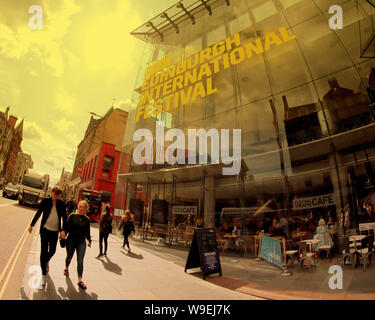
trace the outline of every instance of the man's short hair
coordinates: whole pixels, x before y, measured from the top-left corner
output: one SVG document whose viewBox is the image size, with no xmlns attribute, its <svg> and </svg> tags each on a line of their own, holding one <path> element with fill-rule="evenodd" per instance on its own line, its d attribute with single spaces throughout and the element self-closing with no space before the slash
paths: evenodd
<svg viewBox="0 0 375 320">
<path fill-rule="evenodd" d="M 54 188 L 53 186 L 52 193 L 55 193 L 55 195 L 62 195 L 62 190 L 59 186 L 55 186 Z"/>
</svg>

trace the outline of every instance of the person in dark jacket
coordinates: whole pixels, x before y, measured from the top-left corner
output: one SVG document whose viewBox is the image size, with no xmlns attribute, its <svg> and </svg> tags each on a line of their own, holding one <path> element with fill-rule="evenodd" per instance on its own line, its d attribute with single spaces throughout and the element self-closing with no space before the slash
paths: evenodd
<svg viewBox="0 0 375 320">
<path fill-rule="evenodd" d="M 86 248 L 86 239 L 88 242 L 88 246 L 91 247 L 90 223 L 90 219 L 86 215 L 88 208 L 88 204 L 85 200 L 81 200 L 78 205 L 78 210 L 74 213 L 70 214 L 67 223 L 67 231 L 68 235 L 67 240 L 67 255 L 65 263 L 66 267 L 64 271 L 64 276 L 69 276 L 69 267 L 70 263 L 75 251 L 77 252 L 77 262 L 78 282 L 78 286 L 82 289 L 87 289 L 86 284 L 82 281 L 83 269 L 83 265 Z"/>
<path fill-rule="evenodd" d="M 74 199 L 72 198 L 74 197 L 70 197 L 69 201 L 68 201 L 66 206 L 67 210 L 67 212 L 68 216 L 77 209 L 77 205 Z"/>
<path fill-rule="evenodd" d="M 125 245 L 127 245 L 128 249 L 128 252 L 132 252 L 131 251 L 128 238 L 132 231 L 135 233 L 134 218 L 130 210 L 126 210 L 122 218 L 120 223 L 119 230 L 123 229 L 124 240 L 122 248 L 125 249 Z"/>
<path fill-rule="evenodd" d="M 66 222 L 67 224 L 65 204 L 61 199 L 62 195 L 62 190 L 57 185 L 52 189 L 51 198 L 46 198 L 42 200 L 38 209 L 28 229 L 30 233 L 43 212 L 40 228 L 41 247 L 40 258 L 40 263 L 42 270 L 42 280 L 41 285 L 45 287 L 46 281 L 46 276 L 49 269 L 49 262 L 55 253 L 58 240 L 59 232 L 62 239 L 65 239 L 66 235 Z"/>
<path fill-rule="evenodd" d="M 110 206 L 106 206 L 105 210 L 106 210 L 105 214 L 102 215 L 99 222 L 99 244 L 100 252 L 97 258 L 100 258 L 103 254 L 106 258 L 108 243 L 108 237 L 111 232 L 112 232 L 112 216 L 110 212 Z M 104 254 L 103 253 L 103 239 L 104 241 Z"/>
</svg>

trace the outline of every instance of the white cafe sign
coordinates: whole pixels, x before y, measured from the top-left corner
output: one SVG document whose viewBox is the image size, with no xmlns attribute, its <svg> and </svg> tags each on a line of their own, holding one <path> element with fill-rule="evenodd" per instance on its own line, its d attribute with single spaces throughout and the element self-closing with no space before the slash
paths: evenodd
<svg viewBox="0 0 375 320">
<path fill-rule="evenodd" d="M 197 206 L 173 206 L 172 209 L 172 214 L 197 214 Z"/>
<path fill-rule="evenodd" d="M 334 194 L 324 194 L 326 195 L 321 195 L 313 197 L 303 198 L 297 198 L 293 199 L 293 208 L 294 210 L 307 209 L 319 207 L 331 206 L 336 204 L 335 201 Z"/>
</svg>

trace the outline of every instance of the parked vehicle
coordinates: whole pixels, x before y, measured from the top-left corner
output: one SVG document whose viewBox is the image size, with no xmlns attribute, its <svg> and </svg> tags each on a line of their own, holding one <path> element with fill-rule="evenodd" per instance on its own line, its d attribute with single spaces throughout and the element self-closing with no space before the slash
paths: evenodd
<svg viewBox="0 0 375 320">
<path fill-rule="evenodd" d="M 20 205 L 26 204 L 33 205 L 39 205 L 42 199 L 46 197 L 48 192 L 49 182 L 49 175 L 47 174 L 43 175 L 29 171 L 23 176 L 21 184 L 20 184 L 18 200 Z"/>
<path fill-rule="evenodd" d="M 18 184 L 8 183 L 3 190 L 3 197 L 5 197 L 13 199 L 17 199 L 18 197 L 19 192 L 19 188 L 20 186 Z"/>
</svg>

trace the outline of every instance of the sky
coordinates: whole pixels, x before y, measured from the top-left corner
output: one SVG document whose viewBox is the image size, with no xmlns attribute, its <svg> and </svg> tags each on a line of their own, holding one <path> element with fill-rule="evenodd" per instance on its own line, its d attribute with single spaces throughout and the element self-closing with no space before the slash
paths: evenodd
<svg viewBox="0 0 375 320">
<path fill-rule="evenodd" d="M 77 147 L 83 137 L 91 116 L 90 111 L 103 116 L 115 100 L 115 106 L 130 103 L 144 44 L 129 33 L 147 21 L 179 1 L 176 0 L 28 0 L 0 0 L 0 111 L 4 111 L 9 105 L 11 114 L 18 117 L 18 123 L 24 118 L 24 132 L 21 147 L 23 151 L 32 155 L 35 171 L 41 173 L 50 173 L 51 185 L 57 184 L 64 166 L 67 172 L 72 170 Z M 28 13 L 31 5 L 39 5 L 43 11 L 43 29 L 30 29 L 29 21 L 35 13 Z"/>
</svg>

